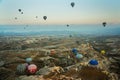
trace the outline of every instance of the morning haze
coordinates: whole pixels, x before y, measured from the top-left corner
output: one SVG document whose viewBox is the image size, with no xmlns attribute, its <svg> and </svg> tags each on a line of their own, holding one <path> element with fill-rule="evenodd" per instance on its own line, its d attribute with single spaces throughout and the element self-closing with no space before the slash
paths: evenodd
<svg viewBox="0 0 120 80">
<path fill-rule="evenodd" d="M 106 21 L 109 23 L 114 24 L 119 24 L 120 22 L 120 4 L 119 6 L 120 1 L 118 0 L 0 0 L 0 24 L 4 25 L 9 24 L 45 24 L 101 24 L 101 22 Z M 73 2 L 75 3 L 75 6 L 73 7 L 71 7 L 70 3 Z M 47 16 L 48 17 L 46 21 L 43 20 L 43 16 Z M 21 9 L 23 12 L 23 14 L 20 14 L 18 10 L 19 9 Z M 38 16 L 38 18 L 35 17 Z M 17 18 L 17 20 L 14 19 Z"/>
</svg>

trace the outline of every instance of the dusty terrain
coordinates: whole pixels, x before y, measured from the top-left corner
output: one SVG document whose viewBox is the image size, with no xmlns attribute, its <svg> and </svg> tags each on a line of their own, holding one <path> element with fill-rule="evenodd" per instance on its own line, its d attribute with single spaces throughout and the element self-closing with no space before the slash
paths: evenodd
<svg viewBox="0 0 120 80">
<path fill-rule="evenodd" d="M 43 37 L 0 37 L 0 80 L 119 80 L 120 78 L 120 36 L 114 36 L 94 37 L 56 37 L 48 36 L 50 37 L 45 37 L 41 36 Z M 37 65 L 38 69 L 36 73 L 37 74 L 31 75 L 27 76 L 29 75 L 24 74 L 22 75 L 16 74 L 16 69 L 17 65 L 25 63 L 25 59 L 29 57 L 33 59 L 31 63 L 33 63 Z M 83 56 L 82 60 L 77 60 L 72 54 L 72 48 L 76 48 Z M 92 59 L 96 59 L 99 63 L 97 67 L 92 67 L 87 63 Z M 101 55 L 100 51 L 105 49 L 106 53 Z M 51 55 L 50 52 L 52 50 L 56 51 L 54 55 Z"/>
</svg>

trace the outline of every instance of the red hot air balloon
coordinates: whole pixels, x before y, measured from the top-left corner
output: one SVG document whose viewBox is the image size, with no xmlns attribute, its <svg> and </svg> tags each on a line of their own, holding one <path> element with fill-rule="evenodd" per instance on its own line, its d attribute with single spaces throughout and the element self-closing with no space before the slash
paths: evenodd
<svg viewBox="0 0 120 80">
<path fill-rule="evenodd" d="M 37 70 L 37 66 L 34 64 L 30 64 L 27 68 L 29 74 L 35 74 Z"/>
</svg>

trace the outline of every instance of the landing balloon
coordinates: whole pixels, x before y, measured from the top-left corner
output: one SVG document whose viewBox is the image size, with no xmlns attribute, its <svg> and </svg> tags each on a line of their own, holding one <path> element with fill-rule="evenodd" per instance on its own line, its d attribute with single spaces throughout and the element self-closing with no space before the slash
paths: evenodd
<svg viewBox="0 0 120 80">
<path fill-rule="evenodd" d="M 37 70 L 37 66 L 34 64 L 30 64 L 27 69 L 29 74 L 35 74 Z"/>
<path fill-rule="evenodd" d="M 101 54 L 105 55 L 104 54 L 107 52 L 105 50 L 101 50 Z"/>
<path fill-rule="evenodd" d="M 79 59 L 83 58 L 83 55 L 78 53 L 76 56 L 77 59 Z"/>
</svg>

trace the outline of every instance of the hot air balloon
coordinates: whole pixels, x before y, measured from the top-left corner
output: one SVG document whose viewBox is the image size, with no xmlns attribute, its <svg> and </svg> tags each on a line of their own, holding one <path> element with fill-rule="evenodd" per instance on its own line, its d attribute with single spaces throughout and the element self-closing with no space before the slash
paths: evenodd
<svg viewBox="0 0 120 80">
<path fill-rule="evenodd" d="M 23 14 L 23 12 L 20 13 Z"/>
<path fill-rule="evenodd" d="M 47 18 L 47 16 L 43 16 L 43 19 L 46 20 Z"/>
<path fill-rule="evenodd" d="M 26 25 L 27 28 L 29 25 Z"/>
<path fill-rule="evenodd" d="M 68 27 L 69 27 L 68 23 L 67 26 Z"/>
<path fill-rule="evenodd" d="M 71 2 L 71 6 L 74 7 L 75 5 L 75 3 L 73 2 Z"/>
<path fill-rule="evenodd" d="M 77 55 L 78 51 L 76 48 L 73 48 L 72 51 L 74 55 Z"/>
<path fill-rule="evenodd" d="M 73 35 L 69 35 L 70 39 L 72 36 Z"/>
<path fill-rule="evenodd" d="M 105 50 L 101 50 L 101 54 L 105 55 L 104 54 L 107 52 Z"/>
<path fill-rule="evenodd" d="M 38 16 L 35 17 L 38 18 Z"/>
<path fill-rule="evenodd" d="M 90 60 L 89 63 L 90 65 L 94 65 L 94 66 L 98 65 L 98 61 L 94 59 Z"/>
<path fill-rule="evenodd" d="M 77 52 L 76 58 L 79 59 L 83 58 L 83 55 L 78 53 Z"/>
<path fill-rule="evenodd" d="M 26 27 L 23 28 L 26 29 Z"/>
<path fill-rule="evenodd" d="M 34 64 L 30 64 L 27 68 L 28 73 L 31 74 L 35 74 L 37 70 L 37 66 Z"/>
<path fill-rule="evenodd" d="M 17 10 L 20 12 L 23 10 L 19 9 Z"/>
<path fill-rule="evenodd" d="M 25 74 L 28 64 L 24 63 L 26 64 L 20 64 L 17 66 L 16 73 L 19 74 Z"/>
<path fill-rule="evenodd" d="M 105 22 L 102 23 L 104 27 L 108 24 Z"/>
<path fill-rule="evenodd" d="M 30 64 L 31 61 L 32 63 L 32 58 L 26 58 L 26 60 L 25 61 Z"/>
<path fill-rule="evenodd" d="M 15 17 L 15 20 L 17 20 L 17 17 Z"/>
</svg>

